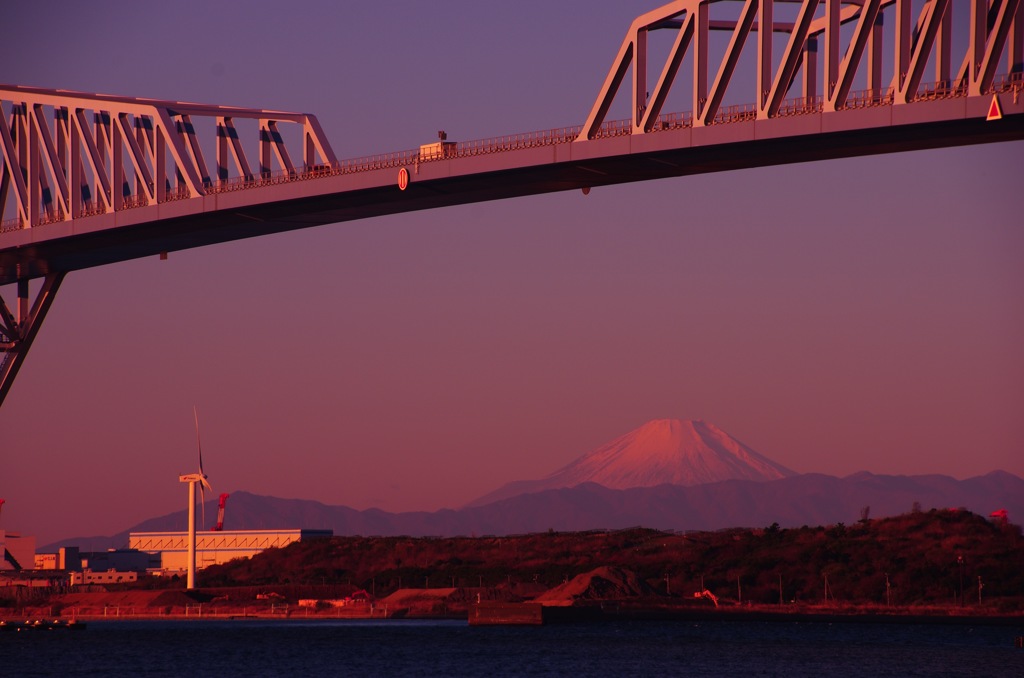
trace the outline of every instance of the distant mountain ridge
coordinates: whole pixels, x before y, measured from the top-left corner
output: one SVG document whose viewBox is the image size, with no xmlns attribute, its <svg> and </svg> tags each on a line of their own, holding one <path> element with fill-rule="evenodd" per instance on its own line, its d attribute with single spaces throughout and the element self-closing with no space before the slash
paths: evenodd
<svg viewBox="0 0 1024 678">
<path fill-rule="evenodd" d="M 551 489 L 570 488 L 586 483 L 595 483 L 610 489 L 627 489 L 665 484 L 692 486 L 728 480 L 768 481 L 796 475 L 793 471 L 767 458 L 714 425 L 702 420 L 683 421 L 675 419 L 659 419 L 650 422 L 582 456 L 542 479 L 513 481 L 469 503 L 466 507 L 481 506 L 525 493 L 533 493 Z"/>
<path fill-rule="evenodd" d="M 885 476 L 862 472 L 843 478 L 814 474 L 798 475 L 755 451 L 706 421 L 654 420 L 584 455 L 541 480 L 511 482 L 458 510 L 446 509 L 433 512 L 391 513 L 376 509 L 360 510 L 313 501 L 261 496 L 242 491 L 232 493 L 224 525 L 227 530 L 276 529 L 331 529 L 337 535 L 436 536 L 506 535 L 549 530 L 572 531 L 640 526 L 671 530 L 713 530 L 734 527 L 824 525 L 858 520 L 866 506 L 872 517 L 899 515 L 919 505 L 925 509 L 963 507 L 984 515 L 1005 507 L 1013 520 L 1024 516 L 1024 479 L 1001 471 L 961 481 L 942 475 Z M 66 539 L 42 548 L 51 550 L 64 545 L 79 545 L 84 551 L 126 547 L 129 532 L 186 530 L 188 512 L 184 510 L 146 521 L 112 537 Z M 206 506 L 211 517 L 216 512 L 213 499 Z"/>
<path fill-rule="evenodd" d="M 426 512 L 390 513 L 376 509 L 360 510 L 308 500 L 274 498 L 241 491 L 232 493 L 225 523 L 225 529 L 331 529 L 338 535 L 422 536 L 503 535 L 553 530 L 572 531 L 640 526 L 671 530 L 713 530 L 734 527 L 764 527 L 777 522 L 782 528 L 855 522 L 867 506 L 872 518 L 903 514 L 919 503 L 923 510 L 962 507 L 982 515 L 1006 508 L 1012 521 L 1019 524 L 1024 514 L 1024 479 L 1001 470 L 961 481 L 944 475 L 893 476 L 862 472 L 843 478 L 818 474 L 797 475 L 770 481 L 730 480 L 687 487 L 667 484 L 622 490 L 610 489 L 593 483 L 520 495 L 481 506 Z M 183 510 L 146 521 L 114 536 L 65 539 L 39 548 L 42 553 L 61 546 L 76 545 L 88 551 L 127 547 L 129 531 L 184 531 L 188 513 Z M 215 502 L 210 500 L 207 513 L 214 514 Z"/>
</svg>

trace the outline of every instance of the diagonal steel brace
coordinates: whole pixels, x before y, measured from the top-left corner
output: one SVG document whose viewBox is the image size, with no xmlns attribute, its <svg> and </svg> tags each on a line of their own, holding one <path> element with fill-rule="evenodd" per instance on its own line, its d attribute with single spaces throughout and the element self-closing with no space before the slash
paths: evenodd
<svg viewBox="0 0 1024 678">
<path fill-rule="evenodd" d="M 13 314 L 2 297 L 0 297 L 0 406 L 2 404 L 13 383 L 15 377 L 23 362 L 44 318 L 65 275 L 63 272 L 47 274 L 29 311 L 29 281 L 25 279 L 19 280 L 17 284 L 18 306 Z"/>
</svg>

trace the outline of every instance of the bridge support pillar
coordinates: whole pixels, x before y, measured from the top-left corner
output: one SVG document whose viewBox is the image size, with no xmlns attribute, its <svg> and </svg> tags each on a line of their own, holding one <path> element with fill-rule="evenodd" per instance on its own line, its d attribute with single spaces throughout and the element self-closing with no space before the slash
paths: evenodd
<svg viewBox="0 0 1024 678">
<path fill-rule="evenodd" d="M 20 279 L 17 283 L 17 302 L 13 313 L 4 300 L 0 295 L 0 404 L 1 406 L 31 345 L 62 281 L 65 274 L 63 272 L 46 274 L 35 300 L 30 306 L 29 279 Z"/>
</svg>

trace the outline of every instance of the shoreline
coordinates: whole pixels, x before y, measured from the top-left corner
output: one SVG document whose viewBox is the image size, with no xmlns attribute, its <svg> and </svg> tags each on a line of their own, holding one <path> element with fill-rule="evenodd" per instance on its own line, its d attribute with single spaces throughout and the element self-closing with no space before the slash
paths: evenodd
<svg viewBox="0 0 1024 678">
<path fill-rule="evenodd" d="M 701 621 L 807 623 L 961 625 L 984 626 L 1016 626 L 1024 629 L 1024 613 L 995 613 L 961 612 L 957 609 L 843 610 L 808 609 L 776 610 L 761 608 L 706 608 L 640 605 L 626 601 L 604 601 L 598 604 L 579 606 L 547 606 L 543 608 L 544 624 L 595 623 L 618 621 Z M 445 614 L 420 614 L 404 609 L 393 610 L 387 613 L 337 614 L 300 610 L 285 612 L 257 612 L 244 609 L 229 609 L 197 612 L 119 611 L 114 612 L 62 610 L 60 614 L 49 614 L 41 609 L 25 609 L 23 615 L 2 614 L 0 620 L 9 623 L 24 623 L 28 620 L 98 622 L 175 621 L 201 622 L 208 621 L 263 621 L 304 622 L 437 620 L 468 621 L 473 608 L 451 612 Z"/>
<path fill-rule="evenodd" d="M 786 611 L 766 609 L 684 609 L 676 608 L 662 609 L 647 607 L 624 607 L 617 609 L 598 609 L 596 616 L 603 620 L 672 621 L 781 622 L 786 623 L 802 622 L 825 623 L 872 624 L 980 625 L 997 626 L 1018 626 L 1024 628 L 1024 614 L 988 614 L 911 610 L 887 611 L 863 610 L 844 611 L 840 610 L 794 610 Z M 564 615 L 571 622 L 575 616 L 584 617 L 588 616 L 587 608 L 560 608 L 566 612 L 553 614 L 552 622 L 557 623 L 561 621 L 558 617 Z"/>
</svg>

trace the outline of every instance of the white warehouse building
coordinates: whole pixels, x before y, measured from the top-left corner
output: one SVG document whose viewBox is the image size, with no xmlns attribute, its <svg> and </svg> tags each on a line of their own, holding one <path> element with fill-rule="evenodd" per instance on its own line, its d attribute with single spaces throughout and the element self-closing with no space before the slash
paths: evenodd
<svg viewBox="0 0 1024 678">
<path fill-rule="evenodd" d="M 237 558 L 249 558 L 268 548 L 280 548 L 297 541 L 333 537 L 333 529 L 280 529 L 278 530 L 196 531 L 196 568 L 200 569 L 216 564 L 221 564 Z M 129 549 L 160 554 L 160 569 L 166 572 L 186 571 L 189 541 L 187 532 L 132 532 L 129 536 Z"/>
</svg>

